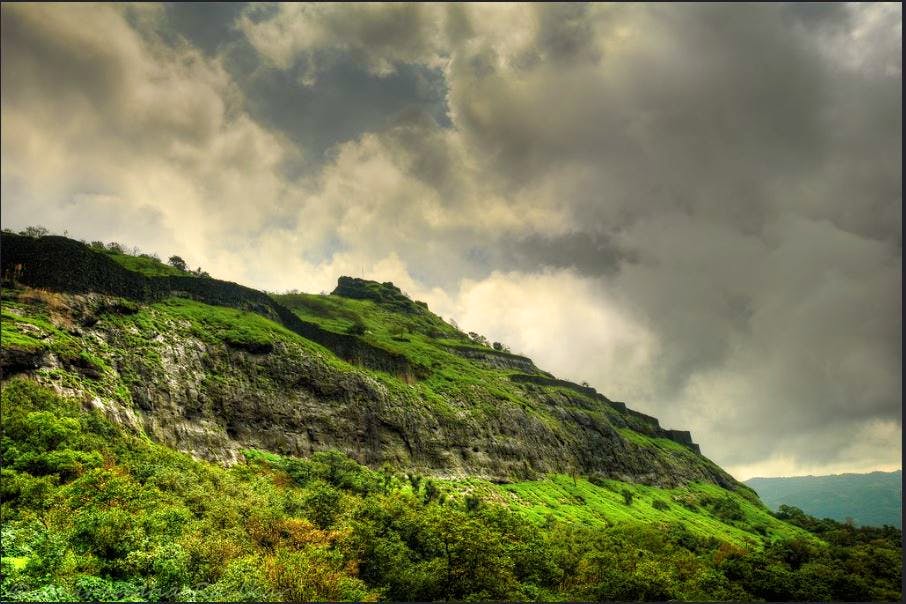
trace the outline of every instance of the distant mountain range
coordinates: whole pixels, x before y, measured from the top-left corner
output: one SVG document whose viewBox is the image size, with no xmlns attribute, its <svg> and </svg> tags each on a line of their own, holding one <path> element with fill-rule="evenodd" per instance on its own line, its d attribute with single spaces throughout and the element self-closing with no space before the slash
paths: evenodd
<svg viewBox="0 0 906 604">
<path fill-rule="evenodd" d="M 815 517 L 822 518 L 827 517 L 840 521 L 850 518 L 860 526 L 876 526 L 889 525 L 901 528 L 902 502 L 902 470 L 892 472 L 851 473 L 835 475 L 763 478 L 759 477 L 743 481 L 757 492 L 765 504 L 775 510 L 782 504 L 792 505 Z"/>
</svg>

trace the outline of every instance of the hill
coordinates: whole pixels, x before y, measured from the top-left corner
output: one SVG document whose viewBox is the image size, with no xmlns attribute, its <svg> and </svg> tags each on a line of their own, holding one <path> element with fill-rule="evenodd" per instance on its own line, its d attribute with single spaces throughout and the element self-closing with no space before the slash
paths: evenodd
<svg viewBox="0 0 906 604">
<path fill-rule="evenodd" d="M 154 259 L 101 250 L 61 236 L 28 237 L 4 232 L 0 244 L 3 277 L 0 364 L 2 372 L 2 577 L 0 596 L 5 600 L 186 600 L 693 599 L 899 599 L 901 534 L 819 522 L 795 510 L 772 514 L 752 491 L 702 455 L 688 432 L 672 429 L 588 387 L 555 378 L 523 356 L 495 349 L 453 327 L 390 284 L 341 277 L 332 295 L 270 294 L 196 273 L 172 270 Z"/>
<path fill-rule="evenodd" d="M 809 514 L 821 518 L 831 518 L 842 522 L 850 519 L 859 525 L 878 526 L 889 525 L 901 528 L 902 510 L 902 470 L 892 472 L 874 472 L 862 474 L 851 473 L 835 475 L 764 478 L 753 478 L 744 482 L 757 491 L 765 504 L 776 511 L 782 503 L 797 507 Z"/>
<path fill-rule="evenodd" d="M 550 472 L 577 473 L 668 487 L 701 480 L 744 492 L 749 490 L 699 453 L 688 432 L 662 429 L 657 419 L 632 410 L 586 387 L 550 377 L 525 358 L 478 344 L 391 285 L 344 278 L 330 297 L 305 294 L 274 296 L 217 279 L 132 271 L 113 258 L 67 238 L 6 235 L 3 241 L 3 270 L 10 283 L 54 291 L 48 298 L 9 295 L 5 304 L 9 342 L 1 362 L 5 375 L 27 370 L 40 378 L 48 371 L 63 369 L 73 391 L 104 406 L 109 416 L 176 448 L 210 460 L 236 462 L 243 447 L 259 447 L 282 454 L 309 454 L 334 447 L 373 467 L 385 463 L 445 476 L 479 476 L 501 482 Z M 94 366 L 70 357 L 77 352 L 95 359 Z M 60 330 L 53 322 L 74 328 Z"/>
</svg>

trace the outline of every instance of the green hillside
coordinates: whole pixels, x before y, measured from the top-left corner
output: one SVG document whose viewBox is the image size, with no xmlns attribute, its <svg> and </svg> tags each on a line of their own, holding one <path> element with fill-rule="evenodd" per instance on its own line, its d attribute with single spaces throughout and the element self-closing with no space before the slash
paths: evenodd
<svg viewBox="0 0 906 604">
<path fill-rule="evenodd" d="M 749 479 L 746 483 L 757 491 L 763 502 L 775 511 L 783 504 L 797 507 L 811 515 L 821 518 L 830 518 L 842 522 L 850 519 L 859 525 L 876 526 L 890 525 L 901 529 L 902 513 L 902 470 L 892 472 L 874 472 L 862 474 L 845 474 L 821 476 L 805 476 Z"/>
<path fill-rule="evenodd" d="M 583 386 L 556 379 L 525 358 L 461 332 L 391 285 L 343 278 L 332 295 L 267 294 L 197 274 L 172 274 L 151 257 L 136 262 L 59 237 L 27 238 L 3 234 L 1 483 L 2 577 L 0 596 L 4 601 L 125 600 L 237 601 L 358 600 L 900 600 L 901 532 L 819 521 L 789 507 L 773 514 L 752 491 L 699 453 L 687 432 L 663 430 L 658 421 Z"/>
</svg>

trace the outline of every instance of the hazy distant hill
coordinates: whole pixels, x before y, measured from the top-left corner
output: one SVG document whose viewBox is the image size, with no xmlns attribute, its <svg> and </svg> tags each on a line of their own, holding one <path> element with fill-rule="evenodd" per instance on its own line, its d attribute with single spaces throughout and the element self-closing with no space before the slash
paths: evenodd
<svg viewBox="0 0 906 604">
<path fill-rule="evenodd" d="M 857 524 L 880 526 L 887 524 L 901 528 L 902 496 L 902 471 L 892 472 L 874 472 L 863 474 L 850 474 L 769 478 L 753 478 L 744 482 L 755 489 L 765 503 L 775 511 L 781 504 L 793 505 L 812 515 L 820 518 L 827 517 L 842 521 L 850 516 Z"/>
</svg>

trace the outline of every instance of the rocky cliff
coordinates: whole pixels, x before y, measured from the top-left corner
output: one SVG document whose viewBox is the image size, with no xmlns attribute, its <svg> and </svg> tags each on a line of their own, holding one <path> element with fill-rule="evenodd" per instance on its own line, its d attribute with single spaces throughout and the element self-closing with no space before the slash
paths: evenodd
<svg viewBox="0 0 906 604">
<path fill-rule="evenodd" d="M 739 483 L 699 453 L 688 432 L 662 429 L 656 421 L 592 390 L 545 375 L 527 358 L 467 347 L 464 336 L 391 285 L 342 278 L 332 296 L 306 296 L 292 309 L 263 293 L 228 282 L 190 277 L 149 277 L 130 270 L 77 242 L 57 237 L 34 239 L 4 234 L 2 238 L 3 308 L 2 377 L 24 373 L 105 412 L 113 421 L 198 457 L 228 463 L 238 461 L 240 450 L 253 447 L 296 456 L 336 448 L 373 467 L 386 463 L 438 475 L 475 475 L 503 481 L 557 471 L 668 486 L 701 480 L 739 489 Z M 363 334 L 347 334 L 346 324 L 362 324 Z"/>
</svg>

